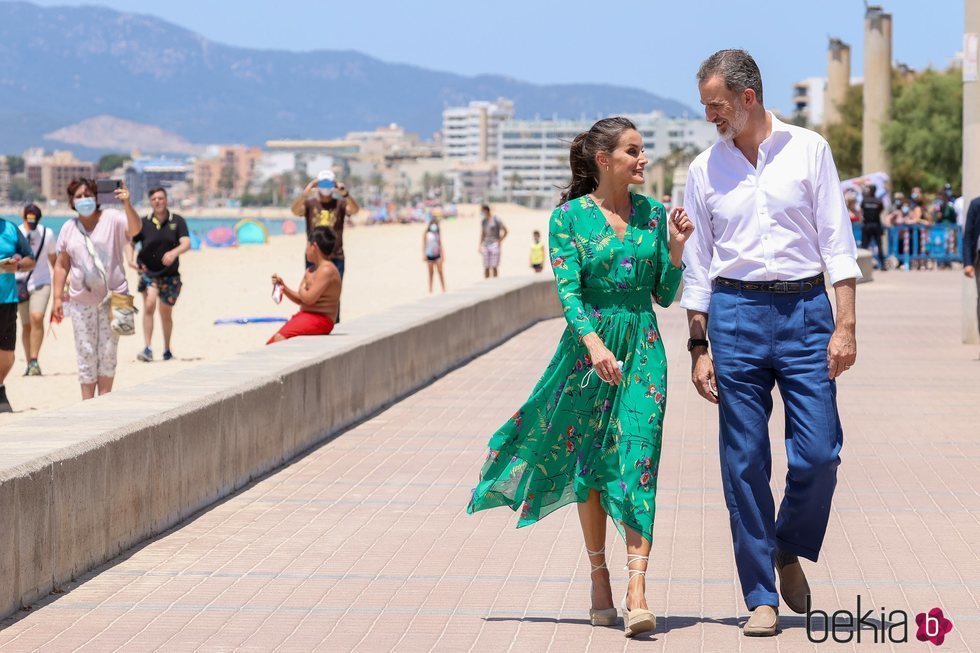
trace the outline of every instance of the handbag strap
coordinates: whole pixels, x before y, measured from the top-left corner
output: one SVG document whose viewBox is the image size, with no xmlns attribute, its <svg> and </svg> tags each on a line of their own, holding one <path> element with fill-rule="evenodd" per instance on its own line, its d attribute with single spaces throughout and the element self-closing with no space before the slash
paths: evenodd
<svg viewBox="0 0 980 653">
<path fill-rule="evenodd" d="M 42 251 L 43 253 L 43 248 L 45 241 L 47 233 L 47 228 L 41 226 L 42 230 L 42 236 L 38 251 L 34 253 L 34 257 L 35 265 L 24 279 L 24 283 L 27 284 L 37 267 L 38 263 L 38 258 Z"/>
<path fill-rule="evenodd" d="M 87 250 L 93 260 L 95 266 L 103 279 L 106 291 L 106 295 L 100 304 L 105 304 L 109 299 L 111 295 L 111 291 L 108 284 L 107 275 L 104 265 L 96 251 L 93 243 L 88 233 L 77 217 L 74 220 L 76 228 L 83 236 L 85 240 Z"/>
</svg>

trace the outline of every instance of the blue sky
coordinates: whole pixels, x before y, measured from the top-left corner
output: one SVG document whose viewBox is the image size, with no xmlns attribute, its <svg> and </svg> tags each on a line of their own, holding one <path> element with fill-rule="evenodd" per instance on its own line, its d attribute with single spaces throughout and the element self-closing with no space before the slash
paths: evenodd
<svg viewBox="0 0 980 653">
<path fill-rule="evenodd" d="M 367 0 L 339 2 L 332 0 L 221 0 L 89 0 L 85 2 L 34 0 L 43 6 L 97 4 L 125 11 L 155 15 L 218 42 L 255 48 L 297 50 L 352 49 L 386 60 L 469 75 L 495 73 L 538 83 L 603 82 L 638 87 L 700 108 L 693 76 L 701 60 L 713 51 L 727 47 L 745 47 L 755 56 L 762 70 L 768 105 L 789 111 L 793 81 L 826 74 L 827 36 L 839 37 L 852 46 L 852 75 L 862 75 L 863 0 L 758 0 L 751 2 L 708 0 L 667 1 L 505 0 Z M 929 65 L 944 68 L 962 47 L 963 0 L 880 0 L 886 10 L 894 15 L 894 59 L 918 69 Z"/>
</svg>

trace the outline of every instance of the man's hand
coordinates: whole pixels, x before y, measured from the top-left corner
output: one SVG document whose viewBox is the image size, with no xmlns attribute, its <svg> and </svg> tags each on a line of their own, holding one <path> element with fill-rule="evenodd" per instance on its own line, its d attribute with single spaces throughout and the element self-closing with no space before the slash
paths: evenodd
<svg viewBox="0 0 980 653">
<path fill-rule="evenodd" d="M 976 273 L 974 266 L 964 266 L 963 270 L 964 274 L 968 278 L 975 278 Z"/>
<path fill-rule="evenodd" d="M 6 263 L 0 264 L 0 272 L 5 273 L 13 273 L 18 271 L 18 265 L 17 265 L 21 258 L 20 255 L 15 254 L 14 256 L 9 258 Z"/>
<path fill-rule="evenodd" d="M 856 360 L 856 338 L 854 329 L 837 327 L 832 335 L 827 349 L 829 378 L 833 380 L 853 366 Z"/>
<path fill-rule="evenodd" d="M 165 252 L 162 257 L 162 261 L 163 265 L 169 267 L 177 258 L 177 254 L 172 250 Z"/>
<path fill-rule="evenodd" d="M 696 389 L 701 396 L 713 404 L 718 404 L 718 395 L 715 372 L 712 359 L 706 350 L 697 347 L 692 353 L 692 381 Z"/>
</svg>

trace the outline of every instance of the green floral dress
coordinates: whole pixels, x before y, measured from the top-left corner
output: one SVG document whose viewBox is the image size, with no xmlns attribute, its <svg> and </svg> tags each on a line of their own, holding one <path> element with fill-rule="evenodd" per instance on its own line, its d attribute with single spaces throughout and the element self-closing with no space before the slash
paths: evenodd
<svg viewBox="0 0 980 653">
<path fill-rule="evenodd" d="M 632 209 L 624 237 L 621 242 L 594 201 L 587 196 L 569 201 L 552 212 L 549 236 L 550 253 L 560 299 L 568 325 L 549 365 L 524 405 L 490 438 L 489 453 L 467 510 L 471 512 L 504 505 L 521 512 L 517 527 L 529 525 L 568 503 L 585 501 L 591 488 L 599 492 L 603 508 L 614 520 L 622 536 L 626 525 L 651 541 L 666 395 L 666 359 L 650 298 L 666 308 L 674 300 L 683 272 L 669 262 L 667 219 L 663 205 L 642 195 L 632 195 Z M 623 381 L 618 387 L 600 381 L 581 338 L 595 331 L 617 359 L 623 361 Z"/>
</svg>

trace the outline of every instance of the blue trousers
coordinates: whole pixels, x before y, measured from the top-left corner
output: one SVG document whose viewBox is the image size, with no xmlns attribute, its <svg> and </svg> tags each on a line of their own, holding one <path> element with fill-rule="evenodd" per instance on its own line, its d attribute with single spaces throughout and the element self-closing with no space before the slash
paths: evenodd
<svg viewBox="0 0 980 653">
<path fill-rule="evenodd" d="M 723 486 L 730 517 L 736 563 L 746 606 L 751 610 L 760 605 L 778 606 L 774 566 L 775 549 L 816 561 L 826 532 L 843 437 L 836 404 L 836 383 L 828 378 L 827 347 L 835 325 L 829 299 L 823 287 L 799 294 L 780 294 L 731 289 L 715 285 L 710 302 L 708 331 L 719 393 L 720 431 L 719 446 Z M 777 516 L 770 487 L 771 453 L 768 427 L 774 386 L 778 386 L 785 408 L 785 442 L 788 464 L 784 497 Z"/>
</svg>

